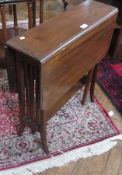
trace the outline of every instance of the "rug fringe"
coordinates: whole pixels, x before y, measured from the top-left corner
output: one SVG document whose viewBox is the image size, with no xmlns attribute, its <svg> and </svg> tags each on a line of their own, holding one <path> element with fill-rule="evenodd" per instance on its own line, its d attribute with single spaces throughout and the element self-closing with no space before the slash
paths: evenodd
<svg viewBox="0 0 122 175">
<path fill-rule="evenodd" d="M 16 168 L 0 171 L 0 175 L 34 175 L 34 173 L 37 173 L 42 172 L 47 169 L 50 168 L 56 167 L 60 167 L 68 164 L 69 162 L 78 160 L 80 158 L 87 158 L 92 156 L 99 155 L 106 152 L 112 148 L 117 144 L 118 140 L 122 140 L 122 134 L 115 136 L 102 141 L 94 144 L 90 145 L 75 149 L 74 150 L 63 153 L 62 154 L 55 157 L 52 157 L 48 159 L 39 161 L 25 165 Z M 60 149 L 59 152 L 61 152 Z"/>
</svg>

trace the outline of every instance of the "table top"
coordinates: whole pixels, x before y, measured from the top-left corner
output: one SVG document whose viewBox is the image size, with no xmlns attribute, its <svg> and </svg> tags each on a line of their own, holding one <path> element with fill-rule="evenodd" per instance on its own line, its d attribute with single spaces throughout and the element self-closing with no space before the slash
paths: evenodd
<svg viewBox="0 0 122 175">
<path fill-rule="evenodd" d="M 36 60 L 41 63 L 43 63 L 51 58 L 58 52 L 59 52 L 67 47 L 73 42 L 78 39 L 83 37 L 88 34 L 88 32 L 92 30 L 110 18 L 118 12 L 117 8 L 108 5 L 95 1 L 90 0 L 86 0 L 77 6 L 69 10 L 68 10 L 57 16 L 30 30 L 26 32 L 21 36 L 16 37 L 8 41 L 7 42 L 6 44 L 11 47 L 19 51 L 32 57 Z M 88 26 L 83 25 L 83 24 L 87 24 Z"/>
</svg>

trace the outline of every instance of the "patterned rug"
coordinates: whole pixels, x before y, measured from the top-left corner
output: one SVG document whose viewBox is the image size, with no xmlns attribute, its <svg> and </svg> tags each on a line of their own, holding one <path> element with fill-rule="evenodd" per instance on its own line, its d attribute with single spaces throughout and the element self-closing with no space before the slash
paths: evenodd
<svg viewBox="0 0 122 175">
<path fill-rule="evenodd" d="M 19 116 L 18 99 L 17 94 L 8 92 L 8 85 L 5 71 L 0 71 L 0 175 L 31 175 L 34 173 L 41 172 L 48 168 L 55 167 L 59 167 L 66 164 L 72 160 L 76 160 L 80 158 L 84 158 L 100 154 L 107 151 L 117 144 L 117 139 L 122 139 L 120 132 L 113 123 L 111 119 L 103 108 L 96 99 L 95 103 L 90 102 L 88 97 L 86 105 L 82 106 L 80 102 L 80 90 L 49 120 L 47 127 L 47 133 L 48 143 L 50 154 L 46 155 L 43 151 L 41 147 L 40 140 L 40 135 L 37 131 L 35 134 L 31 134 L 30 128 L 26 127 L 24 132 L 22 136 L 20 137 L 17 136 L 16 129 L 19 123 L 18 114 Z"/>
<path fill-rule="evenodd" d="M 101 63 L 98 68 L 97 80 L 102 89 L 103 89 L 108 96 L 119 111 L 122 113 L 122 59 L 108 60 L 110 59 L 104 59 Z"/>
</svg>

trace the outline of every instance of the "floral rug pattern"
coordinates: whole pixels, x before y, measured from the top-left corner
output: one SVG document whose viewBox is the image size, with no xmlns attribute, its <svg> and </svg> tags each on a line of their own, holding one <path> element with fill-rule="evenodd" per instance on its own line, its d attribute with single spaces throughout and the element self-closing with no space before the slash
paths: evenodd
<svg viewBox="0 0 122 175">
<path fill-rule="evenodd" d="M 52 156 L 56 156 L 65 152 L 88 145 L 99 142 L 106 139 L 120 134 L 118 129 L 115 126 L 105 111 L 97 101 L 97 99 L 95 103 L 91 103 L 88 97 L 86 105 L 82 106 L 79 99 L 81 91 L 79 91 L 50 119 L 47 126 L 47 132 L 48 144 L 50 155 L 46 155 L 43 151 L 41 147 L 41 140 L 39 132 L 32 134 L 30 128 L 26 127 L 24 132 L 21 137 L 17 136 L 16 127 L 19 123 L 18 114 L 19 116 L 18 99 L 17 94 L 8 92 L 8 85 L 5 71 L 2 70 L 0 73 L 0 170 L 17 167 L 29 163 L 50 158 Z"/>
</svg>

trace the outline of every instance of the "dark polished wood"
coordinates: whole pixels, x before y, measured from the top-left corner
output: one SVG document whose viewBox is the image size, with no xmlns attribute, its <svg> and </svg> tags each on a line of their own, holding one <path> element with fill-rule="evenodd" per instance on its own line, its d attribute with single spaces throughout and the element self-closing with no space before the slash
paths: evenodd
<svg viewBox="0 0 122 175">
<path fill-rule="evenodd" d="M 16 30 L 17 26 L 17 15 L 16 4 L 13 4 L 13 13 L 14 23 L 14 27 Z"/>
<path fill-rule="evenodd" d="M 2 34 L 4 37 L 3 41 L 4 40 L 3 42 L 6 41 L 7 37 L 7 32 L 6 23 L 5 10 L 5 6 L 1 5 L 0 6 L 1 18 L 2 26 L 2 30 L 3 28 L 2 33 Z"/>
<path fill-rule="evenodd" d="M 20 115 L 18 115 L 22 118 L 20 118 L 20 122 L 17 132 L 18 130 L 18 134 L 21 135 L 23 133 L 25 125 L 24 121 L 25 115 L 25 90 L 24 81 L 19 81 L 20 79 L 24 80 L 24 75 L 23 66 L 22 62 L 18 59 L 16 59 L 16 63 L 14 64 L 16 64 L 17 78 L 17 83 L 18 93 L 19 91 L 18 96 L 20 111 Z"/>
<path fill-rule="evenodd" d="M 22 39 L 19 36 L 8 41 L 6 45 L 13 58 L 17 64 L 14 65 L 17 70 L 16 74 L 13 74 L 10 76 L 17 80 L 17 84 L 19 96 L 21 114 L 20 112 L 20 119 L 26 117 L 40 125 L 41 141 L 43 149 L 48 153 L 48 147 L 46 139 L 46 124 L 50 117 L 57 112 L 57 111 L 74 93 L 78 86 L 77 84 L 79 80 L 91 70 L 94 70 L 94 66 L 97 65 L 106 54 L 111 40 L 113 29 L 114 28 L 118 10 L 115 8 L 95 1 L 87 0 L 79 5 L 52 19 L 24 33 L 23 36 L 26 38 Z M 84 23 L 89 25 L 84 29 L 80 27 Z M 94 79 L 92 79 L 91 91 L 93 94 L 92 88 L 94 85 Z M 31 111 L 31 106 L 35 106 L 34 111 Z M 24 94 L 27 94 L 26 100 L 24 96 Z M 24 104 L 25 104 L 26 102 L 27 112 Z M 35 91 L 34 96 L 31 94 Z M 22 82 L 26 82 L 24 86 Z M 59 36 L 58 31 L 61 31 Z M 23 98 L 25 101 L 24 103 Z"/>
<path fill-rule="evenodd" d="M 86 85 L 84 90 L 83 97 L 81 103 L 83 105 L 84 105 L 86 100 L 89 89 L 91 83 L 93 72 L 95 70 L 91 69 L 88 73 L 88 75 Z"/>
<path fill-rule="evenodd" d="M 65 0 L 62 0 L 64 6 L 64 10 L 65 10 L 68 4 L 69 3 Z"/>
<path fill-rule="evenodd" d="M 40 23 L 44 22 L 43 21 L 43 0 L 40 0 Z"/>
<path fill-rule="evenodd" d="M 13 10 L 11 5 L 9 5 L 9 14 L 12 15 L 12 10 Z"/>
<path fill-rule="evenodd" d="M 91 102 L 94 102 L 94 96 L 95 84 L 97 73 L 97 69 L 98 65 L 97 63 L 93 69 L 93 73 L 91 81 L 90 92 L 90 96 Z"/>
</svg>

